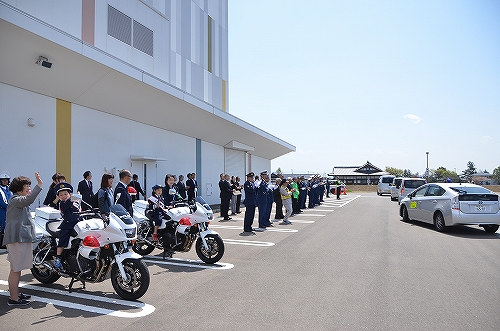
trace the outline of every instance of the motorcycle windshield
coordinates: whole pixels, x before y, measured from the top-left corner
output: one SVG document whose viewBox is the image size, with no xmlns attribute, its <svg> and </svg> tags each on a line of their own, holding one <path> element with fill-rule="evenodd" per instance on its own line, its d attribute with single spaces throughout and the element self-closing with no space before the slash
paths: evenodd
<svg viewBox="0 0 500 331">
<path fill-rule="evenodd" d="M 110 207 L 110 211 L 117 216 L 126 224 L 133 224 L 134 222 L 130 215 L 129 214 L 123 206 L 119 204 L 116 204 Z"/>
<path fill-rule="evenodd" d="M 206 210 L 211 210 L 211 208 L 209 204 L 200 196 L 197 196 L 196 198 L 196 202 L 200 203 Z"/>
</svg>

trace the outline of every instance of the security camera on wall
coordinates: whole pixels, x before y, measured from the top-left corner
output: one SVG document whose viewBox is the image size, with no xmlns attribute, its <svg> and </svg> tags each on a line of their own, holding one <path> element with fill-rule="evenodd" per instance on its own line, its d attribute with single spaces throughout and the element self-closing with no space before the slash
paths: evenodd
<svg viewBox="0 0 500 331">
<path fill-rule="evenodd" d="M 47 68 L 51 68 L 52 64 L 53 63 L 49 62 L 47 58 L 42 56 L 39 56 L 39 58 L 37 62 L 35 63 L 38 65 Z"/>
</svg>

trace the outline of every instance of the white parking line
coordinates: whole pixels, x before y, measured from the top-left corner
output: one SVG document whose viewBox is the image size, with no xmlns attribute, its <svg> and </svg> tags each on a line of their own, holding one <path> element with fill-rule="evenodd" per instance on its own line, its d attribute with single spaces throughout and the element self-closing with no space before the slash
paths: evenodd
<svg viewBox="0 0 500 331">
<path fill-rule="evenodd" d="M 275 245 L 276 244 L 271 242 L 251 241 L 247 240 L 229 239 L 224 239 L 224 243 L 227 244 L 245 245 L 254 246 L 270 247 Z"/>
<path fill-rule="evenodd" d="M 78 293 L 59 290 L 45 287 L 33 286 L 34 285 L 20 283 L 18 287 L 30 289 L 40 292 L 44 292 L 82 299 L 96 301 L 141 309 L 139 312 L 127 312 L 116 310 L 102 308 L 70 302 L 37 296 L 32 296 L 30 300 L 36 301 L 63 307 L 85 311 L 98 314 L 124 318 L 134 318 L 143 317 L 148 315 L 155 311 L 155 307 L 151 305 L 139 302 L 129 301 L 99 296 L 91 295 L 79 292 Z M 0 295 L 8 296 L 9 292 L 5 290 L 0 290 Z M 8 282 L 4 280 L 0 280 L 0 285 L 8 285 Z"/>
<path fill-rule="evenodd" d="M 273 232 L 281 232 L 294 233 L 299 231 L 294 229 L 278 228 L 266 228 L 266 231 Z M 243 230 L 241 226 L 221 225 L 210 225 L 211 228 L 227 229 L 238 230 Z"/>
<path fill-rule="evenodd" d="M 148 256 L 142 259 L 144 260 L 142 261 L 158 264 L 174 265 L 177 266 L 194 268 L 205 269 L 221 270 L 232 269 L 235 265 L 228 263 L 221 263 L 221 262 L 213 264 L 206 264 L 200 260 L 195 260 L 172 258 L 167 258 L 163 259 L 162 257 L 156 256 Z"/>
</svg>

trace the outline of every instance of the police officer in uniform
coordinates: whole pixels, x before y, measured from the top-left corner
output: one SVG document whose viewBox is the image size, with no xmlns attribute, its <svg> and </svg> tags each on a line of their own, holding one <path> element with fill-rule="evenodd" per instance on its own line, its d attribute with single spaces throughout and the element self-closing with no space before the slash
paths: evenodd
<svg viewBox="0 0 500 331">
<path fill-rule="evenodd" d="M 264 231 L 266 227 L 269 223 L 268 204 L 268 196 L 270 193 L 268 186 L 268 175 L 267 171 L 263 171 L 259 174 L 261 175 L 261 179 L 260 183 L 257 188 L 257 192 L 256 197 L 259 214 L 259 231 Z"/>
<path fill-rule="evenodd" d="M 255 213 L 255 209 L 257 204 L 256 197 L 256 192 L 257 188 L 254 184 L 254 174 L 255 173 L 251 172 L 246 175 L 247 179 L 244 185 L 245 199 L 244 203 L 245 205 L 244 228 L 244 232 L 254 232 L 252 227 L 254 219 Z"/>
</svg>

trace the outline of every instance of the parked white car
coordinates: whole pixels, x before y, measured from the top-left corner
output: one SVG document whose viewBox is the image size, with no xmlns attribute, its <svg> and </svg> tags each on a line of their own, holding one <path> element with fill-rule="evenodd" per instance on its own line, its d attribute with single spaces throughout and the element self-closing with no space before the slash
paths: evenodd
<svg viewBox="0 0 500 331">
<path fill-rule="evenodd" d="M 397 201 L 400 187 L 403 177 L 397 177 L 395 178 L 394 178 L 392 183 L 390 185 L 391 197 L 391 201 Z"/>
<path fill-rule="evenodd" d="M 424 179 L 420 178 L 403 178 L 399 189 L 398 192 L 398 204 L 400 204 L 402 199 L 419 187 L 427 183 L 428 182 Z"/>
<path fill-rule="evenodd" d="M 382 195 L 385 193 L 389 194 L 391 193 L 390 184 L 392 184 L 393 180 L 396 177 L 393 175 L 382 175 L 384 176 L 380 176 L 379 179 L 377 186 L 377 193 L 378 195 Z"/>
</svg>

